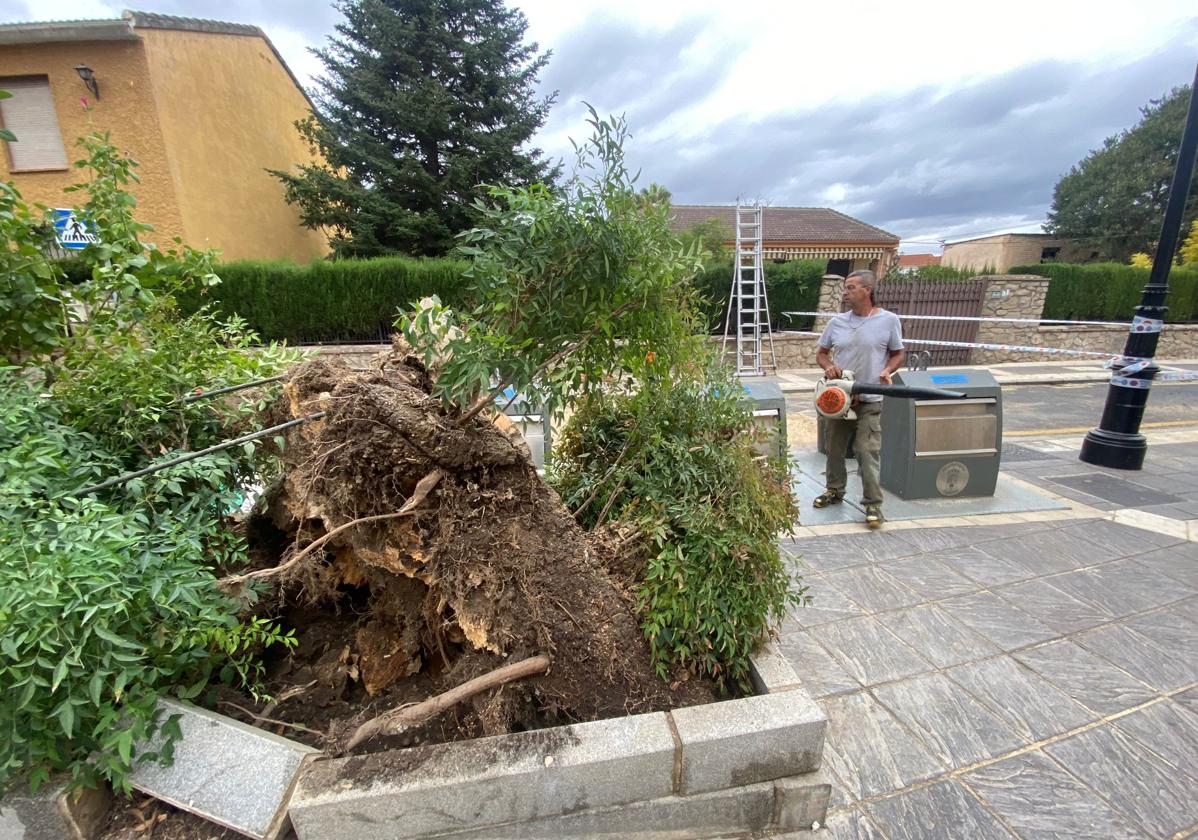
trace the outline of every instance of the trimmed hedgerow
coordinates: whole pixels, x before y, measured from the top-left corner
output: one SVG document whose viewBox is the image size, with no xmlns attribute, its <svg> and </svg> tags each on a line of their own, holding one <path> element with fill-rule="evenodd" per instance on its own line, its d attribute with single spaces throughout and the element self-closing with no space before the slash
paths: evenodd
<svg viewBox="0 0 1198 840">
<path fill-rule="evenodd" d="M 1039 275 L 1050 279 L 1044 309 L 1043 318 L 1069 320 L 1118 320 L 1129 321 L 1149 279 L 1150 269 L 1114 263 L 1081 264 L 1051 263 L 1011 267 L 1008 273 Z M 1195 320 L 1198 309 L 1198 267 L 1173 267 L 1169 277 L 1169 294 L 1166 301 L 1169 310 L 1165 320 L 1172 322 L 1186 322 Z"/>
<path fill-rule="evenodd" d="M 191 290 L 179 298 L 185 312 L 195 311 L 207 303 L 220 316 L 239 315 L 264 341 L 325 342 L 385 341 L 392 331 L 396 315 L 423 297 L 436 295 L 446 304 L 457 308 L 467 303 L 470 283 L 463 275 L 469 263 L 460 260 L 387 257 L 372 259 L 319 262 L 303 265 L 274 261 L 237 261 L 218 266 L 219 285 Z"/>
</svg>

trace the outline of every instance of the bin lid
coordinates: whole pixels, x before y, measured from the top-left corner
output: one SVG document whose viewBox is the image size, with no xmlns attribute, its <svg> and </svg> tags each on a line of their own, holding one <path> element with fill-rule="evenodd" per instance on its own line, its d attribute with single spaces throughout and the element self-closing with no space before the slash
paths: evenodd
<svg viewBox="0 0 1198 840">
<path fill-rule="evenodd" d="M 999 388 L 999 383 L 987 369 L 977 368 L 961 368 L 949 369 L 940 369 L 896 372 L 893 378 L 894 383 L 917 387 L 939 388 L 962 391 L 973 391 L 977 389 Z"/>
</svg>

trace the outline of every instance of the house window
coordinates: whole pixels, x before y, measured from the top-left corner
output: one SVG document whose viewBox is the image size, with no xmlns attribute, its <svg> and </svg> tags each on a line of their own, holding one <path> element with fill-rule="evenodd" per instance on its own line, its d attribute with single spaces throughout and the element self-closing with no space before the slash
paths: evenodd
<svg viewBox="0 0 1198 840">
<path fill-rule="evenodd" d="M 1057 260 L 1060 252 L 1060 247 L 1044 247 L 1042 251 L 1040 260 L 1042 263 L 1047 262 L 1053 262 Z"/>
<path fill-rule="evenodd" d="M 13 95 L 8 99 L 0 100 L 0 117 L 5 127 L 16 135 L 18 141 L 7 143 L 10 157 L 10 168 L 13 172 L 68 169 L 68 162 L 51 95 L 48 77 L 0 78 L 0 88 L 8 91 Z"/>
</svg>

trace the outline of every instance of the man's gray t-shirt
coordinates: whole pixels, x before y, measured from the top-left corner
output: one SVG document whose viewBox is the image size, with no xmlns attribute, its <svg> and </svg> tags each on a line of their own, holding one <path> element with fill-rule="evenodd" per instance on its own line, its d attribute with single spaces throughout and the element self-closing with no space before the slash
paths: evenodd
<svg viewBox="0 0 1198 840">
<path fill-rule="evenodd" d="M 851 370 L 856 381 L 868 383 L 880 383 L 879 376 L 891 352 L 904 349 L 902 341 L 900 319 L 895 314 L 880 308 L 871 316 L 858 316 L 851 312 L 840 313 L 829 321 L 819 339 L 819 346 L 831 350 L 835 364 L 845 370 Z M 882 401 L 881 395 L 862 395 L 858 398 L 864 402 Z"/>
</svg>

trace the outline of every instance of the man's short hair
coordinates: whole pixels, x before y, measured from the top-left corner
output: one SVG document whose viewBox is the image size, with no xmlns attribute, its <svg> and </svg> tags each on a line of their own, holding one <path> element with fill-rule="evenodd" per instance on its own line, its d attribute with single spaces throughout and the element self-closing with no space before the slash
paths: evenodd
<svg viewBox="0 0 1198 840">
<path fill-rule="evenodd" d="M 875 291 L 877 281 L 876 276 L 873 271 L 866 269 L 854 270 L 846 276 L 846 284 L 849 279 L 858 278 L 862 286 L 869 289 L 871 303 L 874 299 Z"/>
</svg>

